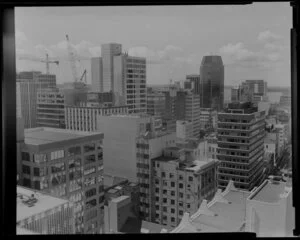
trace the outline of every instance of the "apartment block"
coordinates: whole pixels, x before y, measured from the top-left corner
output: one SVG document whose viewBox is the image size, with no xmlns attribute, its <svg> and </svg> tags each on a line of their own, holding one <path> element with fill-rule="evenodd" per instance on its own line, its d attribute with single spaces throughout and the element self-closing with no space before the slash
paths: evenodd
<svg viewBox="0 0 300 240">
<path fill-rule="evenodd" d="M 39 90 L 37 93 L 37 125 L 40 127 L 65 128 L 65 121 L 64 98 L 64 93 L 60 92 L 58 88 L 51 88 L 49 89 Z"/>
<path fill-rule="evenodd" d="M 66 130 L 53 128 L 36 128 L 25 130 L 25 136 L 24 145 L 22 146 L 21 159 L 22 172 L 20 177 L 20 181 L 23 186 L 44 192 L 55 197 L 62 197 L 74 202 L 75 228 L 75 233 L 100 233 L 103 229 L 103 214 L 104 202 L 103 179 L 103 154 L 102 149 L 103 133 L 91 133 Z"/>
<path fill-rule="evenodd" d="M 102 93 L 96 92 L 88 92 L 87 95 L 87 100 L 85 103 L 86 106 L 93 107 L 112 107 L 115 105 L 114 100 L 114 96 L 113 92 L 100 92 Z"/>
<path fill-rule="evenodd" d="M 161 156 L 164 148 L 172 146 L 174 147 L 176 143 L 176 133 L 160 132 L 154 132 L 153 130 L 143 136 L 140 136 L 136 141 L 136 147 L 137 169 L 137 177 L 140 189 L 140 215 L 143 220 L 149 221 L 153 222 L 155 218 L 155 199 L 153 171 L 152 170 L 153 168 L 151 159 Z"/>
<path fill-rule="evenodd" d="M 74 205 L 74 204 L 66 199 L 54 197 L 50 195 L 45 194 L 41 192 L 19 186 L 17 186 L 17 206 L 16 204 L 17 212 L 17 234 L 27 234 L 75 234 Z"/>
<path fill-rule="evenodd" d="M 170 147 L 169 148 L 165 148 L 163 154 L 156 158 L 152 159 L 154 175 L 155 191 L 155 222 L 164 225 L 175 227 L 179 224 L 183 216 L 184 212 L 195 213 L 199 207 L 203 199 L 212 199 L 217 189 L 217 161 L 211 160 L 202 161 L 196 160 L 193 161 L 184 159 L 186 158 L 181 155 L 179 147 Z"/>
<path fill-rule="evenodd" d="M 215 132 L 204 137 L 205 143 L 206 144 L 205 149 L 207 158 L 213 159 L 216 160 L 218 159 L 217 154 L 218 156 L 218 142 L 217 133 Z"/>
<path fill-rule="evenodd" d="M 223 112 L 218 113 L 218 158 L 221 162 L 218 174 L 219 188 L 225 188 L 227 185 L 229 180 L 233 180 L 237 188 L 250 190 L 262 182 L 263 174 L 262 170 L 264 150 L 265 124 L 265 112 L 258 112 L 258 109 L 250 102 L 241 103 L 237 102 L 235 103 L 230 103 L 227 109 Z"/>
<path fill-rule="evenodd" d="M 68 129 L 78 131 L 86 131 L 91 132 L 98 131 L 97 122 L 97 116 L 100 115 L 102 116 L 118 114 L 127 114 L 128 112 L 128 107 L 126 106 L 107 107 L 83 106 L 66 106 L 65 109 L 65 117 L 66 129 Z M 100 127 L 99 130 L 101 130 L 102 131 Z"/>
<path fill-rule="evenodd" d="M 160 92 L 147 91 L 147 114 L 154 116 L 158 118 L 164 118 L 165 114 L 165 101 L 166 97 L 164 93 Z"/>
<path fill-rule="evenodd" d="M 184 83 L 184 89 L 190 89 L 196 94 L 200 94 L 200 75 L 195 74 L 191 74 L 186 76 L 186 79 Z"/>
</svg>

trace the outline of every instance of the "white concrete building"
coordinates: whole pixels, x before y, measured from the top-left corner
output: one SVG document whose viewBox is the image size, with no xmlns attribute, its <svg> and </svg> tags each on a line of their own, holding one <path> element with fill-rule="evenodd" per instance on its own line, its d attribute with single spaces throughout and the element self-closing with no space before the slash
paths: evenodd
<svg viewBox="0 0 300 240">
<path fill-rule="evenodd" d="M 180 120 L 176 121 L 176 136 L 178 140 L 186 140 L 192 138 L 193 138 L 193 123 L 190 121 L 183 121 Z"/>
<path fill-rule="evenodd" d="M 137 152 L 136 141 L 139 136 L 154 128 L 154 119 L 148 116 L 128 115 L 120 115 L 102 116 L 98 115 L 97 122 L 97 126 L 103 132 L 105 136 L 103 144 L 104 158 L 104 174 L 109 175 L 127 178 L 130 182 L 137 182 Z"/>
<path fill-rule="evenodd" d="M 65 109 L 65 119 L 66 129 L 74 130 L 79 131 L 98 131 L 97 124 L 97 116 L 100 115 L 126 114 L 128 113 L 128 107 L 126 106 L 108 107 L 110 108 L 86 107 L 66 106 Z"/>
</svg>

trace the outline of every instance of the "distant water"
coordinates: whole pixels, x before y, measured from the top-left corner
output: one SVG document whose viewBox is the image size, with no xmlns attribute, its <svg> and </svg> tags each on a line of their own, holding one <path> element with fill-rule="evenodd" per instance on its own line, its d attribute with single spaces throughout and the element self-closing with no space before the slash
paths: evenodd
<svg viewBox="0 0 300 240">
<path fill-rule="evenodd" d="M 284 95 L 283 94 L 282 92 L 268 92 L 267 94 L 270 102 L 272 103 L 276 103 L 277 101 L 277 104 L 280 100 L 280 96 Z M 224 101 L 226 102 L 230 102 L 231 100 L 231 89 L 229 89 L 225 88 L 224 91 Z"/>
</svg>

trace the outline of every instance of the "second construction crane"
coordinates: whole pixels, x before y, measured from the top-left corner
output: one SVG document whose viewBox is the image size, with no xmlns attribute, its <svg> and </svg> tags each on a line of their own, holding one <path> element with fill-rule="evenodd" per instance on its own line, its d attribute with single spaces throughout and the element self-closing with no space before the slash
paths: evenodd
<svg viewBox="0 0 300 240">
<path fill-rule="evenodd" d="M 85 69 L 81 77 L 79 78 L 77 73 L 76 62 L 78 60 L 75 49 L 73 49 L 70 42 L 69 37 L 70 36 L 66 35 L 67 44 L 69 59 L 71 66 L 72 73 L 74 82 L 76 88 L 80 88 L 85 87 L 87 83 L 86 78 L 86 71 Z"/>
</svg>

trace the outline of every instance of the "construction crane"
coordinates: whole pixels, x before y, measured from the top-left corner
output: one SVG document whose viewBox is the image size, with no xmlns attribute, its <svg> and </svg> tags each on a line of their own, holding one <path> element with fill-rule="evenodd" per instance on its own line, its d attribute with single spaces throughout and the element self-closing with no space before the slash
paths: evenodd
<svg viewBox="0 0 300 240">
<path fill-rule="evenodd" d="M 76 50 L 72 48 L 68 35 L 66 35 L 67 44 L 69 59 L 71 66 L 72 73 L 74 82 L 76 85 L 74 86 L 79 86 L 75 83 L 84 83 L 84 85 L 86 85 L 86 70 L 84 70 L 84 72 L 80 78 L 78 76 L 76 66 L 76 61 L 78 61 L 78 58 L 76 54 Z M 84 78 L 84 82 L 83 81 Z"/>
<path fill-rule="evenodd" d="M 46 58 L 45 60 L 43 59 L 32 57 L 27 56 L 19 57 L 20 60 L 28 60 L 33 61 L 46 63 L 46 73 L 49 74 L 50 70 L 48 69 L 50 69 L 49 65 L 51 64 L 49 63 L 56 63 L 54 64 L 59 65 L 59 61 L 55 60 L 57 61 L 53 61 L 49 60 L 49 56 L 46 52 Z"/>
</svg>

